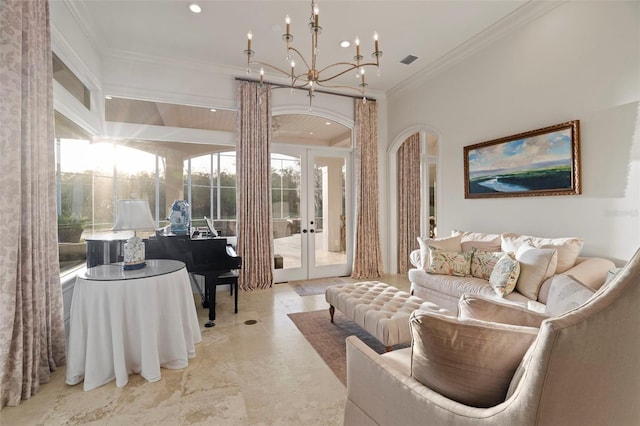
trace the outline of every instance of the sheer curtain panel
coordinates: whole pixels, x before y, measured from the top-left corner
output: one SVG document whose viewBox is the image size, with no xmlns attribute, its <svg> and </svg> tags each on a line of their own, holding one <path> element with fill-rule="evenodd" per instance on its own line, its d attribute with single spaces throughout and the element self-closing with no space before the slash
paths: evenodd
<svg viewBox="0 0 640 426">
<path fill-rule="evenodd" d="M 352 277 L 358 279 L 363 278 L 378 277 L 384 275 L 381 251 L 379 225 L 378 169 L 377 122 L 377 103 L 373 101 L 364 102 L 359 98 L 355 102 L 356 121 L 355 119 L 356 135 L 355 160 L 356 203 L 356 228 L 354 261 Z"/>
<path fill-rule="evenodd" d="M 3 207 L 3 219 L 0 223 L 0 332 L 0 407 L 19 405 L 22 399 L 28 399 L 38 391 L 40 384 L 48 382 L 52 371 L 65 363 L 65 343 L 62 296 L 58 261 L 54 139 L 54 124 L 51 42 L 49 20 L 49 6 L 47 0 L 1 0 L 0 5 L 0 168 L 0 203 Z"/>
<path fill-rule="evenodd" d="M 273 249 L 272 232 L 270 142 L 271 136 L 271 86 L 252 82 L 238 81 L 238 97 L 239 101 L 237 141 L 238 217 L 238 254 L 243 258 L 243 265 L 239 272 L 239 287 L 246 291 L 271 287 L 273 283 Z"/>
</svg>

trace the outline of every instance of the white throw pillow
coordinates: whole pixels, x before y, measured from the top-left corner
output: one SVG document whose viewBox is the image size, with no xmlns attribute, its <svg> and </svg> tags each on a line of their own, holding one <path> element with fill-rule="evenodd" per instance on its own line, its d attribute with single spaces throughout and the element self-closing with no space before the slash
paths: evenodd
<svg viewBox="0 0 640 426">
<path fill-rule="evenodd" d="M 520 271 L 520 265 L 512 253 L 504 253 L 494 267 L 489 279 L 490 284 L 498 296 L 505 297 L 513 291 L 516 285 Z"/>
<path fill-rule="evenodd" d="M 457 252 L 461 252 L 461 235 L 449 237 L 433 239 L 431 238 L 424 238 L 417 237 L 420 249 L 420 254 L 422 261 L 423 268 L 426 269 L 429 265 L 431 261 L 429 254 L 429 245 L 444 250 Z"/>
<path fill-rule="evenodd" d="M 501 250 L 505 252 L 509 252 L 515 254 L 520 246 L 528 242 L 530 243 L 530 237 L 518 234 L 512 233 L 503 233 L 501 236 Z"/>
<path fill-rule="evenodd" d="M 503 233 L 501 239 L 501 245 L 502 251 L 516 253 L 520 246 L 527 243 L 536 248 L 555 248 L 558 252 L 557 264 L 555 273 L 562 273 L 574 266 L 581 251 L 584 243 L 582 239 L 573 237 L 561 238 L 545 238 L 508 233 Z"/>
<path fill-rule="evenodd" d="M 516 253 L 516 259 L 520 264 L 520 272 L 516 287 L 520 293 L 533 300 L 537 300 L 539 291 L 542 284 L 546 279 L 553 275 L 556 269 L 557 259 L 557 251 L 551 248 L 539 249 L 525 243 L 519 247 Z"/>
<path fill-rule="evenodd" d="M 545 310 L 546 314 L 553 316 L 561 315 L 583 304 L 593 296 L 594 292 L 573 278 L 567 275 L 557 275 L 554 279 L 550 287 Z"/>
<path fill-rule="evenodd" d="M 527 350 L 537 336 L 538 328 L 527 327 L 451 317 L 431 312 L 416 310 L 411 314 L 410 323 L 412 338 L 412 351 L 411 374 L 413 378 L 433 390 L 451 399 L 472 407 L 487 407 L 494 406 L 504 401 L 513 375 Z"/>
<path fill-rule="evenodd" d="M 453 230 L 452 235 L 461 235 L 461 251 L 469 251 L 474 248 L 478 250 L 493 252 L 501 251 L 501 234 L 489 234 L 477 232 L 469 232 L 457 230 Z"/>
</svg>

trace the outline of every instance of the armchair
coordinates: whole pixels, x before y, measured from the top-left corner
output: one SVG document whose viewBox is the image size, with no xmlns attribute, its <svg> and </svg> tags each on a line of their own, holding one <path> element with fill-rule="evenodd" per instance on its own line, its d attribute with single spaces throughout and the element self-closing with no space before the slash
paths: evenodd
<svg viewBox="0 0 640 426">
<path fill-rule="evenodd" d="M 380 356 L 353 335 L 347 339 L 347 396 L 344 419 L 344 425 L 560 425 L 640 425 L 640 249 L 622 270 L 583 304 L 561 315 L 542 320 L 539 331 L 515 374 L 505 400 L 497 405 L 486 408 L 468 406 L 448 398 L 425 386 L 411 376 L 412 348 L 406 348 Z"/>
</svg>

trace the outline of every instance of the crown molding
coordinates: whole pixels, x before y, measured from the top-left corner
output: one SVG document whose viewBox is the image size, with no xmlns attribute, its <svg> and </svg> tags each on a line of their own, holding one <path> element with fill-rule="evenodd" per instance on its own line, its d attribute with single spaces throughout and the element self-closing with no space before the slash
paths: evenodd
<svg viewBox="0 0 640 426">
<path fill-rule="evenodd" d="M 96 26 L 86 6 L 85 2 L 74 0 L 62 0 L 64 4 L 69 11 L 82 32 L 88 40 L 90 45 L 98 54 L 101 58 L 103 55 L 103 45 L 99 42 L 99 38 L 94 29 Z"/>
<path fill-rule="evenodd" d="M 387 91 L 387 98 L 392 99 L 408 91 L 414 90 L 436 75 L 498 40 L 510 33 L 537 19 L 541 16 L 553 10 L 567 1 L 543 1 L 531 0 L 526 3 L 508 15 L 441 57 L 430 65 L 420 70 Z"/>
</svg>

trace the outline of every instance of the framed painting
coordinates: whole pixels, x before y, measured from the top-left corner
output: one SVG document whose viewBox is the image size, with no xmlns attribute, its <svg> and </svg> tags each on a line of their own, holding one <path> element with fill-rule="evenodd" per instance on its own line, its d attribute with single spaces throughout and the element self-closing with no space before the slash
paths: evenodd
<svg viewBox="0 0 640 426">
<path fill-rule="evenodd" d="M 572 121 L 464 147 L 465 198 L 517 197 L 528 196 L 576 195 L 581 193 L 580 178 L 579 119 Z"/>
</svg>

